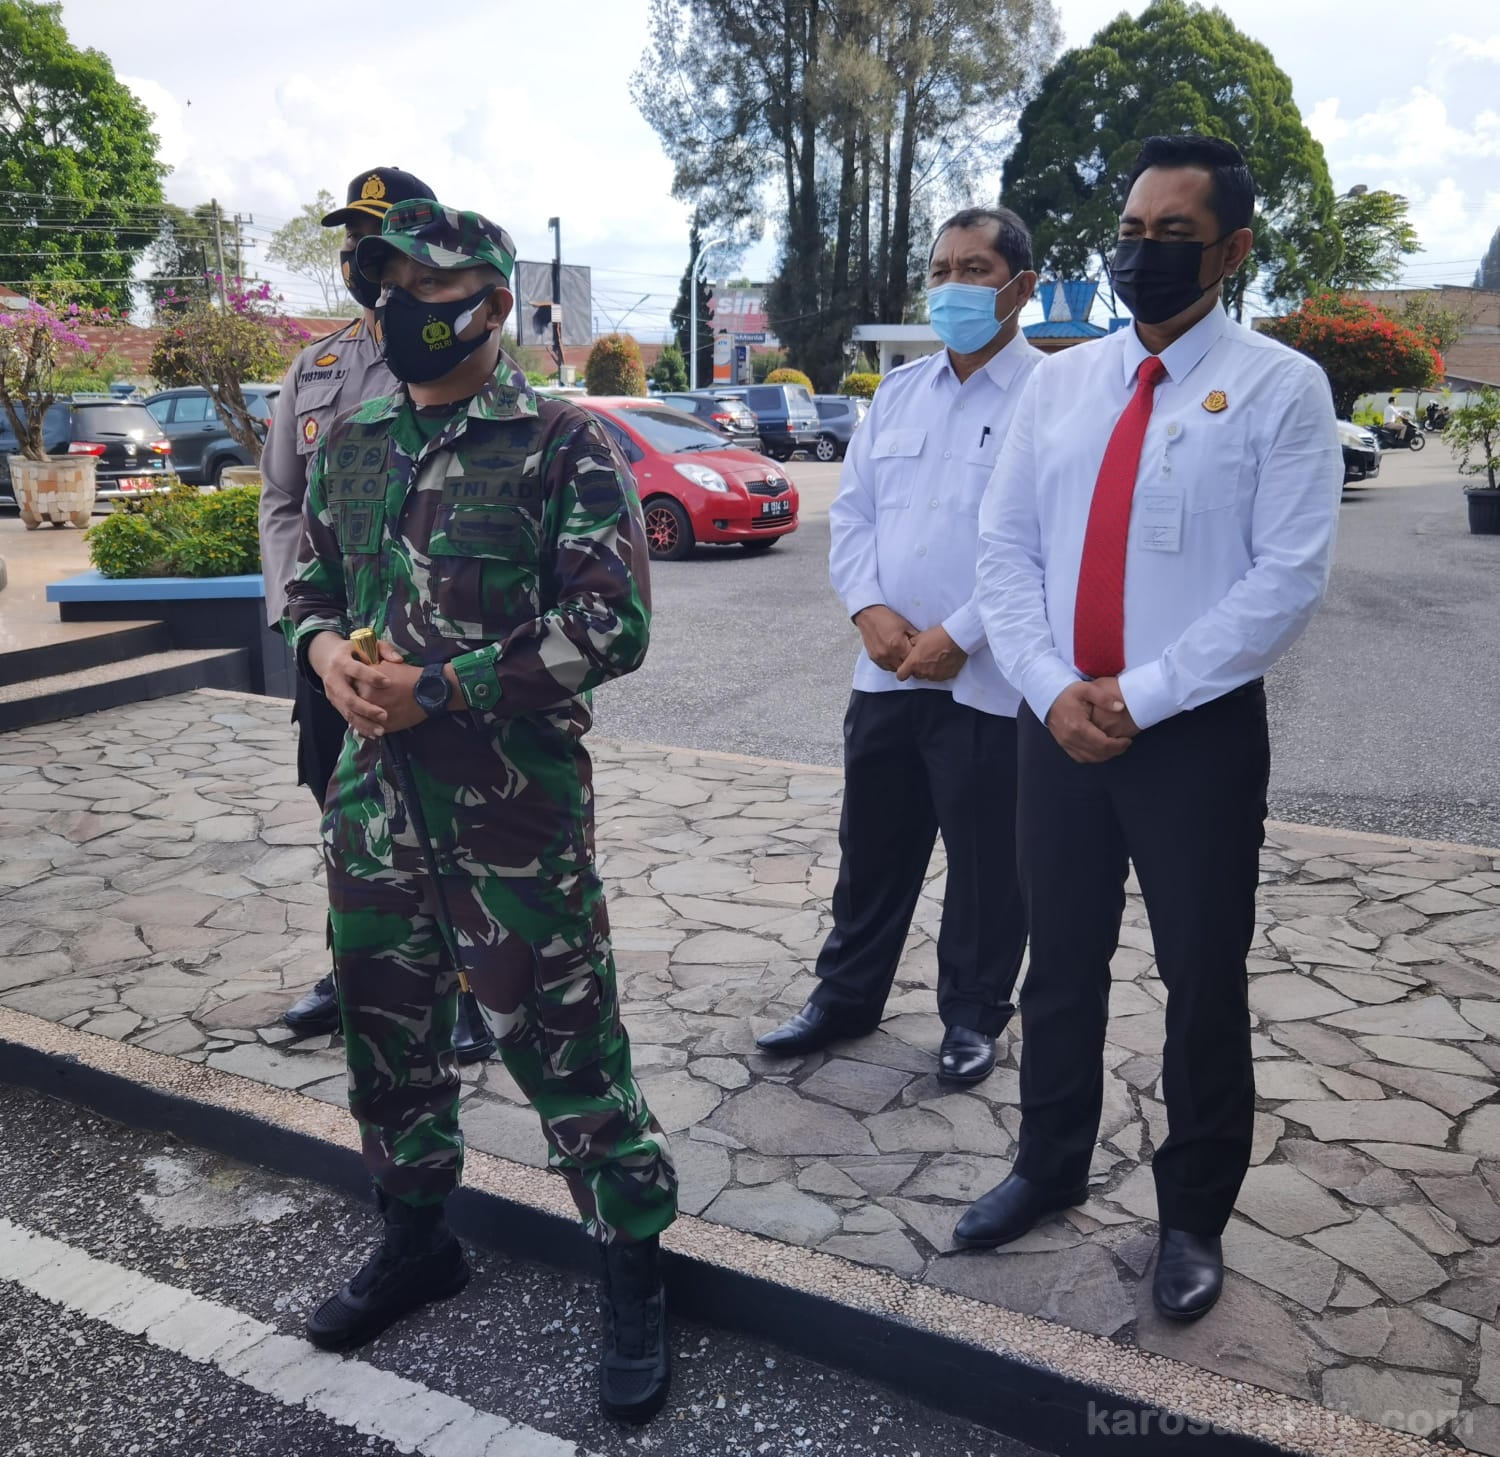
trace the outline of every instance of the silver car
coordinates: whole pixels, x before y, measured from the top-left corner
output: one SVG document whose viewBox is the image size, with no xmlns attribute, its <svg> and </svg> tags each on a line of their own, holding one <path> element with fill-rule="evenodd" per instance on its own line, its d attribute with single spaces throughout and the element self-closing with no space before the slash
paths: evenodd
<svg viewBox="0 0 1500 1457">
<path fill-rule="evenodd" d="M 859 397 L 819 394 L 812 396 L 820 419 L 819 436 L 812 452 L 819 461 L 832 461 L 843 458 L 855 430 L 868 413 L 869 401 Z"/>
</svg>

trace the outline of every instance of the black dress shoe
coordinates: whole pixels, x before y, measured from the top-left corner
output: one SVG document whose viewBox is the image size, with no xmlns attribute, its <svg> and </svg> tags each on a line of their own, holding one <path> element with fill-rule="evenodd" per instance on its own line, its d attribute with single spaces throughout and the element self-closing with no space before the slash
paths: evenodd
<svg viewBox="0 0 1500 1457">
<path fill-rule="evenodd" d="M 757 1045 L 764 1051 L 777 1055 L 802 1054 L 822 1049 L 837 1040 L 858 1038 L 867 1035 L 878 1026 L 878 1019 L 857 1021 L 828 1011 L 809 1001 L 804 1008 L 783 1024 L 758 1038 Z"/>
<path fill-rule="evenodd" d="M 1153 1284 L 1153 1300 L 1157 1310 L 1166 1318 L 1179 1321 L 1191 1321 L 1200 1318 L 1216 1303 L 1222 1290 L 1223 1264 L 1220 1236 L 1197 1236 L 1188 1232 L 1162 1227 Z"/>
<path fill-rule="evenodd" d="M 460 992 L 453 1039 L 455 1053 L 459 1064 L 468 1064 L 489 1059 L 495 1053 L 497 1045 L 494 1036 L 482 1014 L 474 994 L 470 991 Z"/>
<path fill-rule="evenodd" d="M 943 1082 L 958 1084 L 972 1084 L 980 1082 L 993 1071 L 996 1060 L 994 1039 L 967 1027 L 953 1026 L 946 1028 L 940 1049 L 938 1078 Z"/>
<path fill-rule="evenodd" d="M 283 1016 L 283 1023 L 300 1036 L 309 1036 L 325 1033 L 334 1033 L 340 1031 L 340 1014 L 333 976 L 329 974 L 319 980 L 309 992 L 287 1009 Z"/>
<path fill-rule="evenodd" d="M 960 1248 L 990 1248 L 1010 1243 L 1025 1234 L 1045 1215 L 1082 1204 L 1087 1198 L 1086 1185 L 1060 1194 L 1045 1189 L 1013 1172 L 1003 1181 L 978 1199 L 959 1221 L 954 1233 L 954 1243 Z"/>
</svg>

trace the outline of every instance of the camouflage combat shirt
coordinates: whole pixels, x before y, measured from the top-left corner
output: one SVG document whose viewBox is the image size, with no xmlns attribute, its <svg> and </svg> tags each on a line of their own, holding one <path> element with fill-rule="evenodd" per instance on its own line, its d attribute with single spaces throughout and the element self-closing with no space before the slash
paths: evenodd
<svg viewBox="0 0 1500 1457">
<path fill-rule="evenodd" d="M 359 405 L 329 428 L 310 471 L 298 572 L 288 591 L 288 631 L 305 674 L 307 646 L 316 632 L 370 626 L 412 665 L 451 661 L 468 707 L 425 720 L 403 734 L 441 874 L 567 878 L 593 859 L 591 764 L 581 741 L 592 720 L 585 696 L 594 686 L 639 667 L 647 648 L 650 614 L 645 533 L 633 479 L 592 417 L 567 402 L 548 400 L 496 378 L 433 434 L 403 390 Z M 421 856 L 376 742 L 349 733 L 330 785 L 323 826 L 326 847 L 348 874 L 376 876 L 391 868 L 421 874 Z"/>
</svg>

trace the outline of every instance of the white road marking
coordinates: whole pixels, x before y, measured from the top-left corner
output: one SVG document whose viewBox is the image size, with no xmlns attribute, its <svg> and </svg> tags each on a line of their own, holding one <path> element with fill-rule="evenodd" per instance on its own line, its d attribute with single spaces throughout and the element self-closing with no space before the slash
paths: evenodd
<svg viewBox="0 0 1500 1457">
<path fill-rule="evenodd" d="M 404 1452 L 429 1457 L 591 1457 L 575 1444 L 489 1412 L 359 1360 L 323 1352 L 233 1308 L 194 1295 L 0 1218 L 0 1281 L 12 1282 L 41 1298 L 198 1363 L 212 1365 L 226 1375 L 291 1407 L 304 1406 L 355 1432 L 388 1441 Z"/>
</svg>

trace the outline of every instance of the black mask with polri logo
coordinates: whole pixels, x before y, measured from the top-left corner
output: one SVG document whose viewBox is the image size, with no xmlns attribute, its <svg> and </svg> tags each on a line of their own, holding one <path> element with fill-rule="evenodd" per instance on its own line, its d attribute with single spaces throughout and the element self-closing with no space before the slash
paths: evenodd
<svg viewBox="0 0 1500 1457">
<path fill-rule="evenodd" d="M 340 249 L 339 257 L 341 274 L 348 292 L 363 308 L 374 309 L 380 297 L 380 285 L 361 274 L 355 265 L 355 248 Z"/>
<path fill-rule="evenodd" d="M 492 282 L 466 298 L 443 303 L 423 302 L 401 287 L 386 287 L 382 300 L 375 308 L 377 330 L 386 364 L 397 379 L 407 383 L 426 383 L 446 375 L 484 344 L 491 332 L 485 329 L 469 340 L 458 337 L 497 286 Z"/>
<path fill-rule="evenodd" d="M 1211 243 L 1167 241 L 1138 237 L 1120 239 L 1108 266 L 1114 290 L 1136 320 L 1149 326 L 1163 323 L 1192 307 L 1208 291 L 1199 282 L 1204 251 L 1229 237 L 1229 233 Z"/>
</svg>

